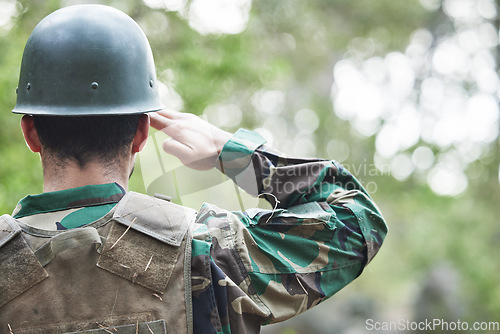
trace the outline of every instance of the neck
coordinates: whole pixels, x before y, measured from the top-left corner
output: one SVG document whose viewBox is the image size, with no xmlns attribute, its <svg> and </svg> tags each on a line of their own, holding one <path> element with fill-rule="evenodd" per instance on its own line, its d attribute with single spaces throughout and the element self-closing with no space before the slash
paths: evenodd
<svg viewBox="0 0 500 334">
<path fill-rule="evenodd" d="M 48 192 L 74 188 L 89 185 L 112 183 L 116 182 L 125 189 L 128 189 L 128 185 L 129 175 L 128 168 L 124 168 L 120 165 L 104 166 L 102 164 L 95 162 L 89 162 L 82 168 L 73 162 L 66 162 L 64 165 L 48 166 L 44 165 L 44 182 L 43 191 Z"/>
</svg>

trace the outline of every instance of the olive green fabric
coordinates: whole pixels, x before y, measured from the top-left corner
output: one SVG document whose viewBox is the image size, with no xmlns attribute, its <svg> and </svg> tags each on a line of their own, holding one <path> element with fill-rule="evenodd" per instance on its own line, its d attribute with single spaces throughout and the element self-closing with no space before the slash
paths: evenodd
<svg viewBox="0 0 500 334">
<path fill-rule="evenodd" d="M 21 235 L 21 230 L 10 216 L 4 215 L 0 217 L 0 308 L 12 300 L 31 288 L 45 279 L 48 275 L 39 262 L 31 249 L 24 240 Z"/>
<path fill-rule="evenodd" d="M 133 332 L 147 333 L 148 327 L 160 329 L 160 333 L 181 333 L 192 332 L 191 305 L 190 264 L 185 257 L 191 250 L 191 232 L 195 214 L 193 209 L 179 207 L 163 200 L 129 192 L 121 203 L 119 209 L 115 209 L 100 219 L 81 228 L 59 231 L 45 231 L 31 227 L 21 222 L 10 220 L 16 234 L 8 239 L 0 249 L 2 274 L 0 278 L 0 287 L 17 291 L 0 309 L 0 329 L 12 328 L 14 333 L 56 333 L 96 331 L 112 328 L 112 332 L 126 333 Z M 64 241 L 71 241 L 71 234 L 76 241 L 69 247 L 60 247 L 43 269 L 30 249 L 42 249 L 52 244 L 66 245 Z M 186 225 L 180 236 L 179 229 L 155 229 L 169 219 L 173 226 Z M 36 264 L 45 274 L 40 282 L 38 271 L 36 278 L 33 274 L 27 275 Z M 26 252 L 21 253 L 9 246 L 17 244 L 17 237 L 21 241 Z M 96 249 L 95 244 L 98 239 L 106 241 L 100 255 Z M 132 228 L 128 229 L 136 219 L 142 220 L 137 226 L 142 232 Z M 99 238 L 87 238 L 87 231 L 96 231 Z M 178 238 L 181 242 L 169 242 L 171 236 Z M 116 234 L 113 228 L 118 226 L 124 228 Z M 16 280 L 4 281 L 12 276 Z M 133 197 L 132 201 L 128 202 L 127 197 Z M 179 211 L 184 210 L 184 217 Z M 122 268 L 118 273 L 115 268 Z M 175 307 L 170 306 L 175 300 Z M 127 202 L 134 205 L 128 207 Z"/>
</svg>

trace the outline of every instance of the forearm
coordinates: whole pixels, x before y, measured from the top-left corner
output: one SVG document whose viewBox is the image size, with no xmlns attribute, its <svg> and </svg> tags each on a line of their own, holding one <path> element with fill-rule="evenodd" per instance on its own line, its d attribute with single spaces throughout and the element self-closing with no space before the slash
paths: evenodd
<svg viewBox="0 0 500 334">
<path fill-rule="evenodd" d="M 287 158 L 265 146 L 265 140 L 255 132 L 240 129 L 224 147 L 219 157 L 218 167 L 241 187 L 254 196 L 264 196 L 276 210 L 249 209 L 244 214 L 250 225 L 280 224 L 285 225 L 301 225 L 304 220 L 325 221 L 327 227 L 332 223 L 332 219 L 339 220 L 349 228 L 357 229 L 365 240 L 367 263 L 374 257 L 380 247 L 387 232 L 387 226 L 378 208 L 355 177 L 353 176 L 337 162 L 319 159 L 305 159 Z"/>
<path fill-rule="evenodd" d="M 281 321 L 300 313 L 333 295 L 357 277 L 379 249 L 387 232 L 387 228 L 380 212 L 357 180 L 337 162 L 318 159 L 290 159 L 263 146 L 265 142 L 256 132 L 240 130 L 224 146 L 218 160 L 218 168 L 251 194 L 265 197 L 274 205 L 272 210 L 255 208 L 233 213 L 230 238 L 222 236 L 219 229 L 211 229 L 212 236 L 219 240 L 223 239 L 230 243 L 219 249 L 234 249 L 235 261 L 242 261 L 243 276 L 249 275 L 251 285 L 246 293 L 250 295 L 255 294 L 254 300 L 261 300 L 270 311 L 269 322 Z M 219 248 L 214 248 L 212 255 L 217 264 L 223 265 L 228 252 L 218 252 Z"/>
<path fill-rule="evenodd" d="M 230 303 L 240 312 L 252 314 L 258 309 L 268 321 L 280 321 L 304 311 L 331 296 L 358 276 L 364 267 L 376 254 L 387 232 L 387 227 L 378 209 L 356 179 L 337 162 L 318 159 L 290 159 L 265 147 L 265 140 L 255 132 L 241 129 L 233 136 L 204 122 L 199 118 L 174 112 L 161 112 L 150 124 L 168 134 L 171 138 L 164 143 L 164 149 L 178 157 L 185 165 L 198 169 L 209 169 L 215 165 L 238 185 L 254 196 L 264 196 L 273 206 L 272 210 L 255 208 L 244 211 L 228 212 L 206 203 L 199 212 L 200 240 L 211 240 L 210 256 L 234 284 L 228 290 L 238 289 L 237 298 Z M 243 295 L 250 297 L 251 303 L 247 302 Z"/>
<path fill-rule="evenodd" d="M 337 162 L 320 159 L 305 159 L 289 158 L 265 145 L 265 140 L 256 133 L 243 129 L 238 131 L 224 147 L 219 157 L 217 167 L 228 176 L 232 178 L 239 186 L 254 196 L 263 195 L 274 205 L 280 208 L 284 208 L 313 201 L 320 202 L 345 202 L 355 197 L 358 192 L 367 194 L 360 183 Z"/>
</svg>

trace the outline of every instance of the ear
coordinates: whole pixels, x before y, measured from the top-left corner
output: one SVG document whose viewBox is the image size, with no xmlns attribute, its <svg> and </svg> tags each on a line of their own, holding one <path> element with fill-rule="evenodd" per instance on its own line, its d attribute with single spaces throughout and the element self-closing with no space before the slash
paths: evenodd
<svg viewBox="0 0 500 334">
<path fill-rule="evenodd" d="M 34 123 L 34 118 L 30 115 L 24 115 L 21 120 L 21 126 L 26 143 L 31 150 L 36 153 L 41 153 L 41 145 L 39 137 L 36 129 Z"/>
<path fill-rule="evenodd" d="M 149 132 L 150 122 L 149 115 L 145 114 L 142 114 L 139 119 L 137 130 L 135 136 L 133 140 L 132 152 L 134 153 L 138 153 L 139 152 L 143 149 L 146 144 Z"/>
</svg>

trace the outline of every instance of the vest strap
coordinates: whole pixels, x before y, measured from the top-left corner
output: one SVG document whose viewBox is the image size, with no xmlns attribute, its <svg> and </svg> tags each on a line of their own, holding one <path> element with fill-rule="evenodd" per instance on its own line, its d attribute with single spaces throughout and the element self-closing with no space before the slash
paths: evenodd
<svg viewBox="0 0 500 334">
<path fill-rule="evenodd" d="M 35 256 L 33 252 L 20 233 L 21 229 L 10 215 L 4 215 L 0 217 L 0 307 L 6 304 L 29 289 L 45 279 L 48 275 Z"/>
</svg>

